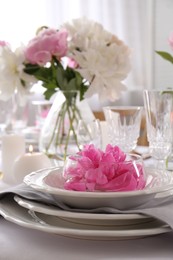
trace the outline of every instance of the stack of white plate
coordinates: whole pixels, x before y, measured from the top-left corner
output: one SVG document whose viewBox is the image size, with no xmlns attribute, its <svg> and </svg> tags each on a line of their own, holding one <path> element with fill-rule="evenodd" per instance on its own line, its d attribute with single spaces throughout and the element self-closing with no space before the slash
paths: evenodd
<svg viewBox="0 0 173 260">
<path fill-rule="evenodd" d="M 166 173 L 159 174 L 153 170 L 147 169 L 147 184 L 144 190 L 125 192 L 82 192 L 65 190 L 63 187 L 62 167 L 53 167 L 48 169 L 44 169 L 30 174 L 25 177 L 24 182 L 36 191 L 41 191 L 52 196 L 57 205 L 63 205 L 63 209 L 59 207 L 25 199 L 15 195 L 13 202 L 9 204 L 6 197 L 0 202 L 1 214 L 7 219 L 18 224 L 26 227 L 70 237 L 101 240 L 118 240 L 131 239 L 159 234 L 171 231 L 171 228 L 165 223 L 148 215 L 138 214 L 133 214 L 125 213 L 125 210 L 134 208 L 153 199 L 159 198 L 170 195 L 172 187 L 173 179 L 171 175 Z"/>
</svg>

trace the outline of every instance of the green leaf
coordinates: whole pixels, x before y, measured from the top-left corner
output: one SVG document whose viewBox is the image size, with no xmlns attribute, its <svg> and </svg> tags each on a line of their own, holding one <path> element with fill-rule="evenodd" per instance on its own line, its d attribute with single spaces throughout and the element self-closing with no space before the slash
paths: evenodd
<svg viewBox="0 0 173 260">
<path fill-rule="evenodd" d="M 65 85 L 64 78 L 65 80 L 65 75 L 64 70 L 60 67 L 57 68 L 57 73 L 56 78 L 58 85 L 60 89 L 63 89 L 64 83 Z"/>
<path fill-rule="evenodd" d="M 55 92 L 54 90 L 48 89 L 44 92 L 45 99 L 49 100 L 51 97 Z"/>
<path fill-rule="evenodd" d="M 54 56 L 49 67 L 43 67 L 39 65 L 31 64 L 25 64 L 25 68 L 24 71 L 29 74 L 35 76 L 35 78 L 42 82 L 43 87 L 47 90 L 44 93 L 46 99 L 48 99 L 58 90 L 56 89 L 65 90 L 78 90 L 80 94 L 80 100 L 84 99 L 84 93 L 87 91 L 88 87 L 85 83 L 80 73 L 69 67 L 68 66 L 65 70 L 61 64 Z"/>
<path fill-rule="evenodd" d="M 84 84 L 82 84 L 80 92 L 80 100 L 84 99 L 84 95 L 88 88 L 88 86 Z"/>
<path fill-rule="evenodd" d="M 160 93 L 162 94 L 169 94 L 173 95 L 173 90 L 169 89 L 171 90 L 165 90 Z"/>
<path fill-rule="evenodd" d="M 58 87 L 56 86 L 58 85 L 52 82 L 53 81 L 49 81 L 47 82 L 43 82 L 42 85 L 44 88 L 49 89 L 52 91 L 53 89 L 55 93 Z"/>
<path fill-rule="evenodd" d="M 24 72 L 30 75 L 34 75 L 40 68 L 40 66 L 35 64 L 34 65 L 32 64 L 25 64 Z"/>
<path fill-rule="evenodd" d="M 173 56 L 170 54 L 166 52 L 160 51 L 156 51 L 156 53 L 166 60 L 172 63 L 173 63 Z"/>
<path fill-rule="evenodd" d="M 68 82 L 67 86 L 67 90 L 77 90 L 76 80 L 77 79 L 73 78 Z"/>
</svg>

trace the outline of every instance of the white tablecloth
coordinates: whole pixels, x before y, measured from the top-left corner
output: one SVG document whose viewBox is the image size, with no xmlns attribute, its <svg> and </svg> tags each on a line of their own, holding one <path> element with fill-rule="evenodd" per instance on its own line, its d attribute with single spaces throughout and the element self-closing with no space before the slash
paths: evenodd
<svg viewBox="0 0 173 260">
<path fill-rule="evenodd" d="M 24 228 L 0 218 L 0 259 L 3 260 L 58 260 L 96 260 L 133 259 L 133 260 L 138 259 L 155 259 L 160 260 L 173 259 L 173 232 L 168 233 L 151 237 L 134 240 L 118 241 L 98 241 L 82 240 L 62 237 L 57 235 L 50 234 L 43 232 Z"/>
</svg>

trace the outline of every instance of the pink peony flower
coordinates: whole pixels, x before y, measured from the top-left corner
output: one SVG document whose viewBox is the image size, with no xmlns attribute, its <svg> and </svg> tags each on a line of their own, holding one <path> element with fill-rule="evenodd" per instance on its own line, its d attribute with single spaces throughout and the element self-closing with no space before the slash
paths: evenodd
<svg viewBox="0 0 173 260">
<path fill-rule="evenodd" d="M 44 30 L 40 32 L 37 36 L 30 41 L 25 51 L 25 56 L 28 62 L 32 64 L 44 65 L 52 60 L 52 56 L 54 56 L 58 59 L 66 55 L 67 51 L 67 38 L 68 34 L 65 30 L 59 31 L 57 31 L 53 29 L 44 29 Z"/>
<path fill-rule="evenodd" d="M 126 191 L 139 190 L 145 188 L 145 179 L 144 170 L 141 164 L 131 160 L 126 160 L 126 156 L 117 145 L 113 147 L 109 144 L 106 148 L 105 152 L 95 148 L 94 145 L 86 145 L 82 151 L 78 153 L 78 156 L 73 156 L 69 158 L 73 161 L 73 166 L 65 167 L 64 174 L 65 181 L 64 188 L 69 190 L 84 191 Z"/>
<path fill-rule="evenodd" d="M 72 58 L 68 57 L 67 59 L 67 63 L 68 67 L 75 69 L 78 68 L 79 64 Z"/>
<path fill-rule="evenodd" d="M 7 42 L 3 41 L 0 41 L 0 46 L 2 46 L 3 47 L 8 45 Z"/>
<path fill-rule="evenodd" d="M 172 32 L 169 37 L 168 40 L 170 46 L 173 50 L 173 32 Z"/>
</svg>

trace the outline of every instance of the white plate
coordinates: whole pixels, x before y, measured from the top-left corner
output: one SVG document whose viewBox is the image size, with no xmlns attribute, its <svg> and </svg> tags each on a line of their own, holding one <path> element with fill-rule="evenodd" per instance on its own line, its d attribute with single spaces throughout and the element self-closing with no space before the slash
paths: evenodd
<svg viewBox="0 0 173 260">
<path fill-rule="evenodd" d="M 60 209 L 57 207 L 51 205 L 47 205 L 33 201 L 28 200 L 20 197 L 16 195 L 15 197 L 14 195 L 14 200 L 21 206 L 30 210 L 37 212 L 59 217 L 68 221 L 70 221 L 74 223 L 78 223 L 94 225 L 104 225 L 108 226 L 112 225 L 125 226 L 129 225 L 149 222 L 153 221 L 153 218 L 142 214 L 113 214 L 93 213 L 73 212 Z"/>
<path fill-rule="evenodd" d="M 120 209 L 127 209 L 135 207 L 147 202 L 152 199 L 158 194 L 166 191 L 172 189 L 173 178 L 172 178 L 171 174 L 156 172 L 150 169 L 147 169 L 147 184 L 146 188 L 142 190 L 123 192 L 85 192 L 65 190 L 63 186 L 64 181 L 62 177 L 62 167 L 51 167 L 53 168 L 44 169 L 37 171 L 25 176 L 24 183 L 35 189 L 43 192 L 51 194 L 58 202 L 62 202 L 67 205 L 71 207 L 83 209 L 91 209 L 101 207 L 112 207 Z"/>
<path fill-rule="evenodd" d="M 155 235 L 163 233 L 170 232 L 171 228 L 161 221 L 155 220 L 151 222 L 147 223 L 142 223 L 138 225 L 133 225 L 126 227 L 118 226 L 94 226 L 78 224 L 66 221 L 61 219 L 57 217 L 39 213 L 35 217 L 34 213 L 24 208 L 19 206 L 15 201 L 10 200 L 7 198 L 3 198 L 0 202 L 0 214 L 7 220 L 17 224 L 24 227 L 38 230 L 54 234 L 70 237 L 78 238 L 82 239 L 99 240 L 121 240 L 138 238 Z"/>
</svg>

